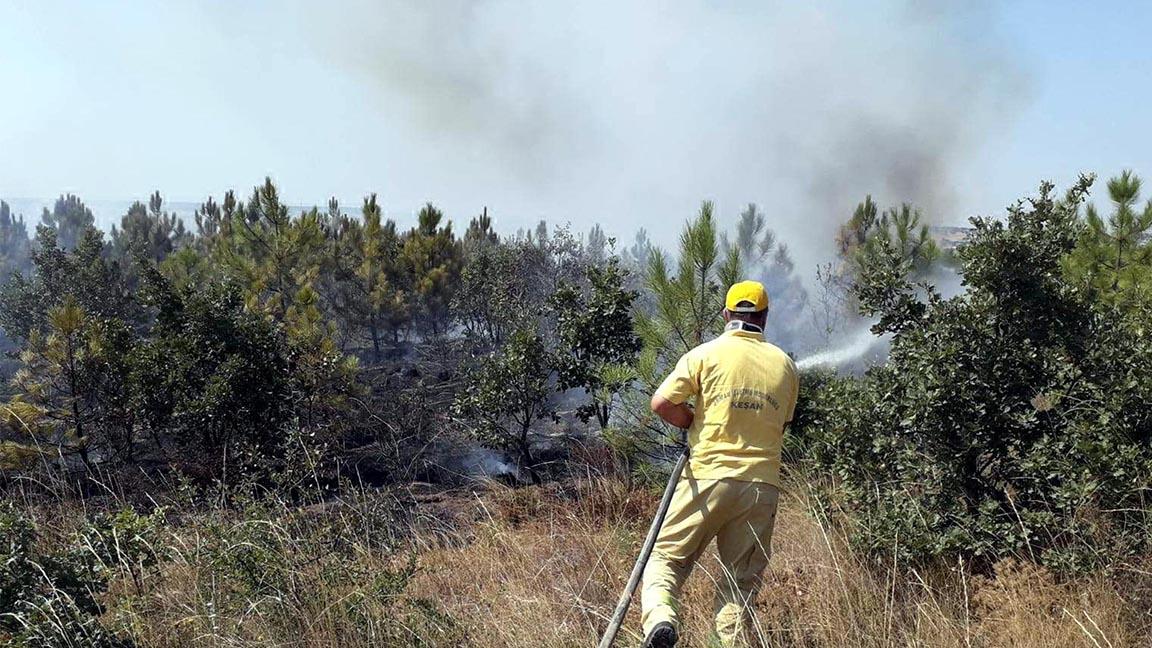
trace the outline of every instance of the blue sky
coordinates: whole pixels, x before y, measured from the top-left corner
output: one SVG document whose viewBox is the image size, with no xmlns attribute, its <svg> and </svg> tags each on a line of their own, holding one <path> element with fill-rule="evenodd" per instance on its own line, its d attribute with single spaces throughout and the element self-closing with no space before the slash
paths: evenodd
<svg viewBox="0 0 1152 648">
<path fill-rule="evenodd" d="M 888 204 L 911 199 L 939 223 L 962 223 L 971 214 L 995 214 L 1046 178 L 1065 184 L 1079 171 L 1152 173 L 1152 155 L 1144 117 L 1151 92 L 1152 50 L 1146 35 L 1152 12 L 1146 3 L 1017 2 L 999 3 L 818 2 L 804 8 L 756 2 L 585 2 L 574 5 L 492 0 L 302 2 L 35 2 L 0 1 L 0 197 L 49 197 L 69 190 L 91 200 L 140 199 L 156 188 L 174 201 L 199 201 L 233 187 L 243 193 L 270 173 L 293 204 L 321 204 L 334 194 L 353 212 L 364 194 L 378 191 L 388 212 L 403 222 L 426 199 L 440 203 L 455 220 L 466 220 L 487 204 L 505 232 L 545 218 L 583 230 L 596 221 L 626 241 L 641 226 L 667 246 L 702 199 L 714 199 L 726 219 L 751 200 L 767 207 L 773 225 L 807 262 L 819 259 L 834 227 L 867 192 Z"/>
<path fill-rule="evenodd" d="M 1015 125 L 1004 138 L 986 144 L 987 154 L 974 162 L 973 181 L 978 181 L 983 173 L 979 167 L 987 164 L 984 179 L 995 187 L 992 203 L 983 209 L 993 209 L 1044 177 L 1066 185 L 1078 171 L 1093 171 L 1105 179 L 1128 167 L 1146 175 L 1152 173 L 1152 139 L 1147 118 L 1152 97 L 1152 47 L 1147 32 L 1152 23 L 1152 4 L 1144 2 L 1007 2 L 1003 15 L 1005 32 L 1012 36 L 1021 62 L 1030 74 L 1030 100 L 1015 120 Z"/>
</svg>

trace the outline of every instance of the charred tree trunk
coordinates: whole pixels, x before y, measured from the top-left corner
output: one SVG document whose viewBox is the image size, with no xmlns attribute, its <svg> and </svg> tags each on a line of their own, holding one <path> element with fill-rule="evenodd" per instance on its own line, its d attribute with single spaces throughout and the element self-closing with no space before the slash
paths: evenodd
<svg viewBox="0 0 1152 648">
<path fill-rule="evenodd" d="M 531 452 L 531 448 L 528 438 L 530 426 L 525 424 L 521 429 L 520 437 L 518 440 L 518 462 L 521 468 L 527 473 L 532 485 L 539 485 L 543 482 L 535 468 L 535 461 Z"/>
</svg>

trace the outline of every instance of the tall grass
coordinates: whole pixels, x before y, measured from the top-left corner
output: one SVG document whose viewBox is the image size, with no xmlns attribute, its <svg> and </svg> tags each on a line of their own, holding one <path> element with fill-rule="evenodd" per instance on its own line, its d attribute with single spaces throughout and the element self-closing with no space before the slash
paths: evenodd
<svg viewBox="0 0 1152 648">
<path fill-rule="evenodd" d="M 265 496 L 229 506 L 189 508 L 171 502 L 163 525 L 153 537 L 154 566 L 114 560 L 100 624 L 139 646 L 175 647 L 304 646 L 594 646 L 629 570 L 647 521 L 656 504 L 656 493 L 609 478 L 589 476 L 559 484 L 518 489 L 486 483 L 450 490 L 355 491 L 340 499 L 299 506 Z M 840 528 L 817 515 L 804 488 L 796 488 L 783 496 L 773 544 L 773 558 L 753 614 L 752 645 L 818 647 L 1077 646 L 1110 647 L 1148 645 L 1152 577 L 1137 563 L 1118 573 L 1062 582 L 1027 561 L 1004 561 L 991 574 L 975 575 L 965 563 L 910 566 L 854 553 Z M 684 597 L 684 645 L 709 646 L 713 587 L 726 577 L 714 555 L 707 555 L 689 580 Z M 81 527 L 85 509 L 75 506 L 55 509 L 51 524 L 40 509 L 39 524 Z M 617 645 L 638 645 L 638 604 L 635 604 Z M 45 533 L 42 542 L 66 542 L 67 532 Z"/>
</svg>

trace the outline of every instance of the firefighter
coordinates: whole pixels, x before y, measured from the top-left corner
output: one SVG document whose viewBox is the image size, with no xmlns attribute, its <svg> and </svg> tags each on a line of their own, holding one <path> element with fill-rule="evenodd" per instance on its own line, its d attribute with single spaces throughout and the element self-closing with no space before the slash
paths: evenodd
<svg viewBox="0 0 1152 648">
<path fill-rule="evenodd" d="M 671 425 L 687 429 L 691 458 L 679 483 L 643 576 L 642 619 L 646 648 L 669 648 L 678 641 L 678 598 L 682 585 L 709 543 L 715 538 L 723 572 L 717 586 L 715 606 L 715 632 L 723 645 L 735 645 L 745 632 L 749 607 L 767 565 L 779 494 L 782 435 L 794 414 L 798 392 L 798 373 L 790 356 L 763 338 L 770 302 L 762 283 L 743 280 L 727 290 L 723 316 L 726 323 L 724 334 L 685 353 L 651 399 L 651 410 Z"/>
</svg>

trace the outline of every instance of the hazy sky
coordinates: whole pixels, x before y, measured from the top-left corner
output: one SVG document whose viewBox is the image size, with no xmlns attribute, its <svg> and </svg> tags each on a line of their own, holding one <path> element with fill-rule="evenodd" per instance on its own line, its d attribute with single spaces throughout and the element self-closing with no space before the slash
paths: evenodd
<svg viewBox="0 0 1152 648">
<path fill-rule="evenodd" d="M 641 225 L 666 245 L 704 198 L 715 199 L 723 219 L 733 219 L 743 204 L 757 201 L 806 263 L 818 258 L 834 227 L 868 191 L 885 205 L 907 199 L 922 205 L 936 223 L 962 223 L 972 213 L 993 214 L 1046 178 L 1065 183 L 1083 169 L 1107 176 L 1126 166 L 1152 175 L 1152 147 L 1144 117 L 1151 93 L 1150 3 L 1019 2 L 853 2 L 779 3 L 732 1 L 546 3 L 508 0 L 286 1 L 73 2 L 0 0 L 0 197 L 51 197 L 67 190 L 92 200 L 133 199 L 158 189 L 170 200 L 199 201 L 233 187 L 243 194 L 269 174 L 291 204 L 321 204 L 334 194 L 353 212 L 365 194 L 377 191 L 390 215 L 405 223 L 421 202 L 432 200 L 463 222 L 487 205 L 504 232 L 545 219 L 585 229 L 596 221 L 628 243 Z"/>
</svg>

